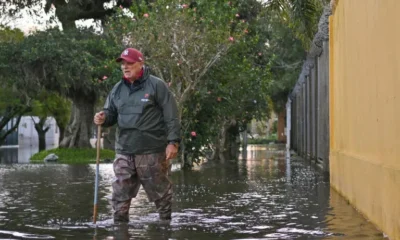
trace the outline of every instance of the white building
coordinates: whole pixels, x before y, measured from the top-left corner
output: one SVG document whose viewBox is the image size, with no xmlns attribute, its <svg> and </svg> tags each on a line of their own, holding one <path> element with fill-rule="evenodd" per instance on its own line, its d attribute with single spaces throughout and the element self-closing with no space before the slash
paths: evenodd
<svg viewBox="0 0 400 240">
<path fill-rule="evenodd" d="M 0 146 L 0 162 L 15 163 L 28 163 L 31 156 L 38 152 L 39 146 L 38 134 L 34 126 L 33 120 L 37 122 L 39 121 L 39 117 L 23 116 L 15 133 L 10 134 L 8 137 L 8 144 L 7 142 L 2 146 Z M 46 134 L 46 149 L 58 148 L 59 142 L 59 129 L 54 118 L 49 117 L 46 122 L 46 126 L 50 126 L 50 128 Z M 12 127 L 12 124 L 16 121 L 10 121 L 8 128 Z"/>
<path fill-rule="evenodd" d="M 36 122 L 40 121 L 38 117 L 25 116 L 21 118 L 21 120 L 18 129 L 18 143 L 19 147 L 25 147 L 27 146 L 38 147 L 38 134 L 34 126 L 33 120 Z M 45 126 L 50 126 L 50 128 L 46 134 L 46 149 L 54 148 L 58 147 L 59 143 L 59 129 L 57 125 L 56 120 L 52 117 L 48 117 L 47 122 L 46 120 Z"/>
</svg>

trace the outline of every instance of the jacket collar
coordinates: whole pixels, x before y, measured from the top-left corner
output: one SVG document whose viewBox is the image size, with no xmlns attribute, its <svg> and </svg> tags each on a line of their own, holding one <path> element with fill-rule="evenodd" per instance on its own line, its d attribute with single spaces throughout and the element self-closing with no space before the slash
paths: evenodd
<svg viewBox="0 0 400 240">
<path fill-rule="evenodd" d="M 140 78 L 131 83 L 129 80 L 123 77 L 122 80 L 122 81 L 126 87 L 127 86 L 130 90 L 130 93 L 136 92 L 144 87 L 144 84 L 149 77 L 150 76 L 150 72 L 149 68 L 144 66 L 141 73 L 142 75 Z"/>
</svg>

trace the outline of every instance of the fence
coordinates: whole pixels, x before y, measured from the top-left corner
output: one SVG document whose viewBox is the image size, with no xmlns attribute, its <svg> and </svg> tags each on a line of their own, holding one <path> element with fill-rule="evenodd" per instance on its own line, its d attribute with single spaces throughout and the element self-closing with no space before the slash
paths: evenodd
<svg viewBox="0 0 400 240">
<path fill-rule="evenodd" d="M 314 162 L 327 172 L 329 171 L 329 17 L 331 13 L 330 8 L 326 8 L 319 22 L 319 30 L 314 39 L 309 53 L 297 82 L 292 92 L 289 97 L 287 105 L 287 124 L 288 147 L 294 150 L 301 156 Z"/>
</svg>

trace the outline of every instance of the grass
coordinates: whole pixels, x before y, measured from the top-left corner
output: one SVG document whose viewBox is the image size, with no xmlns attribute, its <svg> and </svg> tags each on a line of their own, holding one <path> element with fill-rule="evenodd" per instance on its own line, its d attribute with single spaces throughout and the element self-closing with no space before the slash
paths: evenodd
<svg viewBox="0 0 400 240">
<path fill-rule="evenodd" d="M 30 163 L 43 163 L 44 158 L 48 155 L 52 153 L 56 154 L 59 158 L 57 163 L 70 164 L 81 164 L 96 163 L 96 149 L 92 148 L 80 149 L 82 148 L 57 148 L 55 149 L 46 150 L 35 154 L 30 158 Z M 115 159 L 115 152 L 111 150 L 105 149 L 101 149 L 100 154 L 100 161 L 103 159 Z"/>
<path fill-rule="evenodd" d="M 273 136 L 269 138 L 249 138 L 248 140 L 248 144 L 264 144 L 275 143 L 277 142 L 277 138 L 274 136 Z"/>
</svg>

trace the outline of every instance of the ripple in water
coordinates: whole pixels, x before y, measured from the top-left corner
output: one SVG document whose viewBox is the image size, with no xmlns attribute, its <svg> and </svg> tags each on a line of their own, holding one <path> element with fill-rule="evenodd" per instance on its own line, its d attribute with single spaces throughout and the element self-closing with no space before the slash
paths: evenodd
<svg viewBox="0 0 400 240">
<path fill-rule="evenodd" d="M 0 230 L 0 234 L 8 236 L 11 236 L 26 240 L 31 239 L 38 239 L 45 240 L 52 239 L 56 239 L 55 237 L 48 235 L 41 235 L 25 233 L 9 231 L 4 231 Z"/>
</svg>

